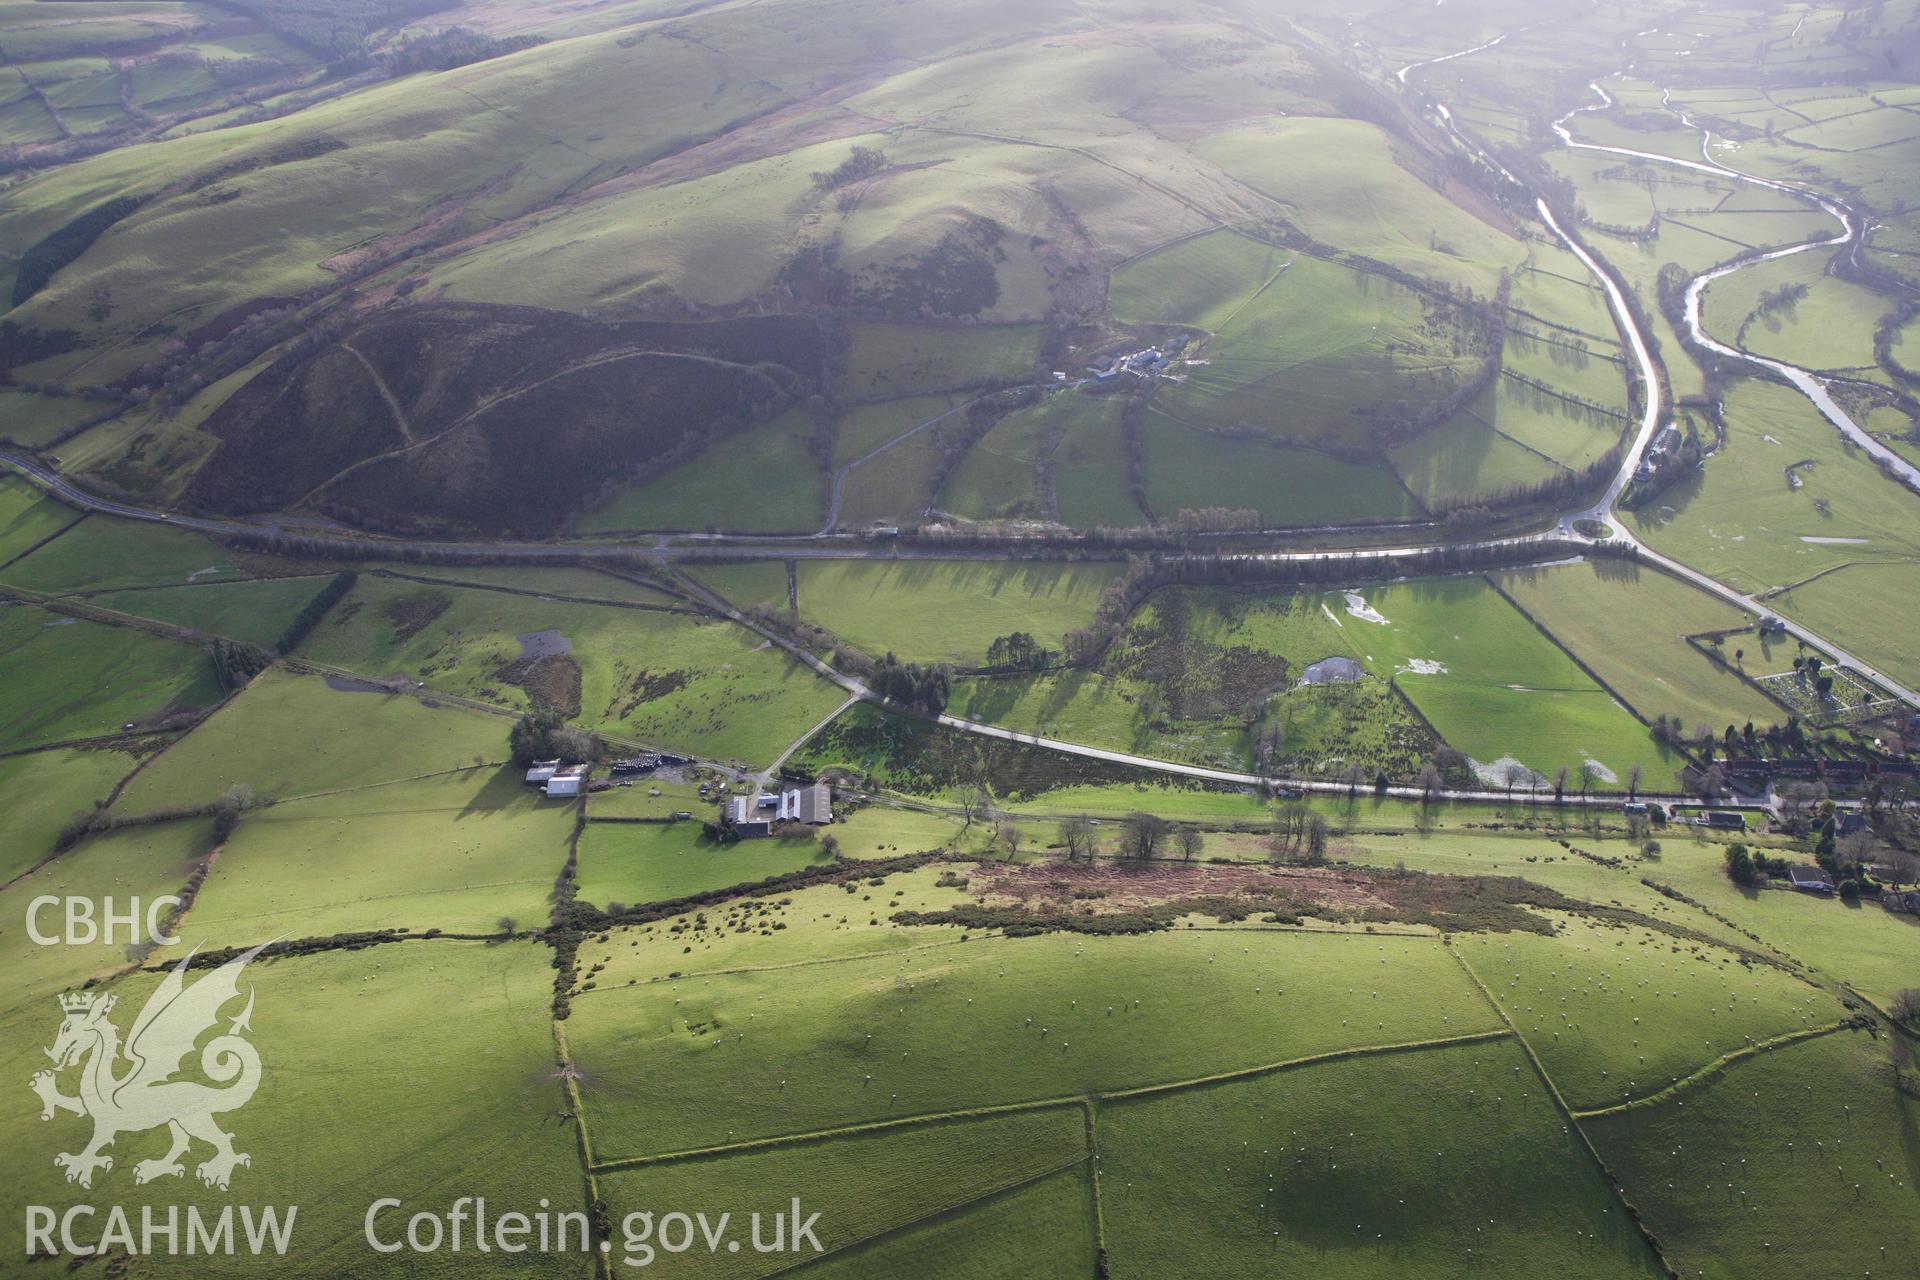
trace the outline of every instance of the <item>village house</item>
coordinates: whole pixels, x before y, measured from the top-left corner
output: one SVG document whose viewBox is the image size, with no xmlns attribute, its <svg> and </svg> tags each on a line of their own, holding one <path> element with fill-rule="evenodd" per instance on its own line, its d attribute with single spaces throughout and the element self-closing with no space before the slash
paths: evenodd
<svg viewBox="0 0 1920 1280">
<path fill-rule="evenodd" d="M 1834 892 L 1834 886 L 1831 876 L 1823 869 L 1817 866 L 1796 864 L 1790 868 L 1788 874 L 1789 881 L 1793 888 L 1799 891 L 1830 895 Z"/>
</svg>

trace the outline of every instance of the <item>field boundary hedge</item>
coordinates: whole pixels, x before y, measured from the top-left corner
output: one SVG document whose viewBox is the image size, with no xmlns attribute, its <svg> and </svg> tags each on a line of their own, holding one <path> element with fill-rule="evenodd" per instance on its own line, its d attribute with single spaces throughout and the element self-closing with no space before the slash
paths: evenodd
<svg viewBox="0 0 1920 1280">
<path fill-rule="evenodd" d="M 1482 576 L 1496 594 L 1531 624 L 1538 632 L 1563 653 L 1584 673 L 1646 728 L 1651 728 L 1651 722 L 1637 707 L 1607 681 L 1567 644 L 1499 584 L 1490 573 Z"/>
<path fill-rule="evenodd" d="M 0 562 L 0 569 L 6 569 L 24 560 L 74 528 L 87 519 L 93 513 L 82 510 L 73 519 L 8 559 Z"/>
<path fill-rule="evenodd" d="M 1194 1078 L 1150 1084 L 1126 1089 L 1003 1103 L 866 1122 L 677 1151 L 608 1159 L 597 1166 L 597 1171 L 614 1171 L 679 1161 L 722 1157 L 744 1152 L 829 1141 L 840 1137 L 957 1122 L 1002 1115 L 1126 1101 L 1221 1085 L 1348 1059 L 1411 1052 L 1517 1037 L 1509 1026 L 1462 1035 L 1377 1045 L 1356 1046 Z"/>
<path fill-rule="evenodd" d="M 1628 1195 L 1624 1185 L 1593 1143 L 1530 1043 L 1515 1027 L 1511 1017 L 1448 937 L 1442 935 L 1442 944 L 1517 1042 L 1545 1087 L 1550 1098 L 1567 1123 L 1567 1130 L 1575 1135 L 1596 1166 L 1670 1280 L 1680 1280 L 1680 1274 L 1643 1218 L 1638 1207 Z"/>
<path fill-rule="evenodd" d="M 1707 1082 L 1737 1063 L 1773 1049 L 1820 1037 L 1855 1026 L 1854 1019 L 1842 1019 L 1819 1027 L 1803 1028 L 1764 1040 L 1752 1042 L 1741 1048 L 1719 1056 L 1677 1081 L 1652 1094 L 1604 1107 L 1572 1113 L 1577 1120 L 1585 1120 L 1609 1117 L 1646 1107 L 1658 1105 Z"/>
</svg>

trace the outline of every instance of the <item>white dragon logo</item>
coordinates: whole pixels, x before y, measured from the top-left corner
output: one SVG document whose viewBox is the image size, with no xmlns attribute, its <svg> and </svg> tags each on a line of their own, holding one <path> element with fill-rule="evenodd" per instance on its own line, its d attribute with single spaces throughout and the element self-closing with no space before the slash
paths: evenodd
<svg viewBox="0 0 1920 1280">
<path fill-rule="evenodd" d="M 116 1002 L 112 995 L 82 992 L 59 996 L 64 1018 L 54 1045 L 45 1051 L 56 1069 L 36 1073 L 29 1084 L 43 1102 L 42 1120 L 51 1120 L 57 1110 L 93 1118 L 93 1138 L 82 1151 L 54 1156 L 69 1181 L 90 1188 L 96 1170 L 111 1171 L 114 1160 L 101 1152 L 121 1133 L 140 1132 L 166 1125 L 173 1145 L 164 1157 L 139 1161 L 134 1167 L 136 1184 L 185 1173 L 181 1161 L 195 1138 L 214 1147 L 214 1155 L 195 1169 L 202 1183 L 226 1190 L 235 1166 L 250 1164 L 250 1156 L 234 1151 L 232 1138 L 215 1123 L 214 1116 L 239 1109 L 254 1096 L 262 1074 L 258 1052 L 241 1034 L 249 1029 L 254 996 L 250 987 L 245 1010 L 199 1052 L 202 1073 L 226 1087 L 217 1088 L 191 1080 L 174 1080 L 201 1035 L 218 1022 L 221 1008 L 239 996 L 239 973 L 264 947 L 254 947 L 188 987 L 184 977 L 191 955 L 170 971 L 139 1012 L 123 1049 L 117 1029 L 108 1017 Z M 77 1098 L 60 1093 L 55 1076 L 85 1059 Z M 122 1055 L 131 1064 L 124 1074 L 114 1074 Z"/>
</svg>

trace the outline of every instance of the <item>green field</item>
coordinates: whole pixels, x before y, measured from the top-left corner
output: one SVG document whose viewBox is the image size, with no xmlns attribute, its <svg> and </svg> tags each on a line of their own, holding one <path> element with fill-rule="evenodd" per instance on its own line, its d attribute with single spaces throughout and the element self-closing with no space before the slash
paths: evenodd
<svg viewBox="0 0 1920 1280">
<path fill-rule="evenodd" d="M 1821 633 L 1909 687 L 1920 678 L 1920 639 L 1895 619 L 1913 616 L 1920 603 L 1920 565 L 1912 560 L 1852 564 L 1794 587 L 1777 597 L 1779 609 L 1820 629 Z"/>
<path fill-rule="evenodd" d="M 1538 1054 L 1568 1105 L 1579 1112 L 1650 1098 L 1729 1055 L 1771 1038 L 1837 1024 L 1845 1012 L 1829 994 L 1777 968 L 1748 961 L 1726 949 L 1678 944 L 1673 936 L 1643 928 L 1602 927 L 1566 920 L 1552 939 L 1533 935 L 1479 936 L 1456 943 L 1462 958 L 1490 990 Z"/>
<path fill-rule="evenodd" d="M 691 781 L 669 781 L 649 775 L 591 795 L 587 804 L 591 818 L 642 819 L 666 822 L 679 813 L 696 814 L 709 803 L 698 794 L 699 783 Z"/>
<path fill-rule="evenodd" d="M 697 566 L 694 570 L 695 578 L 735 606 L 767 605 L 782 610 L 787 608 L 789 596 L 789 580 L 787 562 L 768 560 L 709 566 Z"/>
<path fill-rule="evenodd" d="M 212 663 L 202 650 L 149 634 L 71 618 L 21 603 L 0 608 L 0 721 L 0 743 L 11 749 L 118 733 L 125 723 L 146 728 L 173 714 L 213 705 L 221 697 Z"/>
<path fill-rule="evenodd" d="M 58 593 L 201 583 L 253 576 L 253 570 L 284 563 L 241 555 L 199 536 L 146 523 L 90 516 L 44 546 L 0 571 L 0 582 L 36 591 Z"/>
<path fill-rule="evenodd" d="M 53 854 L 55 838 L 68 819 L 106 798 L 114 786 L 133 769 L 134 759 L 114 749 L 47 751 L 0 757 L 0 884 Z"/>
<path fill-rule="evenodd" d="M 434 708 L 409 696 L 335 689 L 319 676 L 295 676 L 276 669 L 258 677 L 214 717 L 148 764 L 126 789 L 120 808 L 133 812 L 211 801 L 235 784 L 245 784 L 260 798 L 281 798 L 385 784 L 470 767 L 476 758 L 494 762 L 505 759 L 507 720 L 445 706 Z M 289 724 L 301 726 L 297 735 L 285 733 Z"/>
<path fill-rule="evenodd" d="M 1462 1034 L 1497 1025 L 1478 995 L 1434 940 L 1183 932 L 1165 937 L 1081 939 L 1058 935 L 996 941 L 760 974 L 711 972 L 669 981 L 591 991 L 578 1000 L 567 1031 L 580 1065 L 650 1099 L 644 1113 L 610 1098 L 589 1106 L 597 1143 L 610 1154 L 642 1155 L 768 1136 L 973 1107 L 1105 1092 L 1272 1064 L 1331 1050 Z M 1395 978 L 1353 1008 L 1347 987 L 1316 981 L 1327 968 L 1384 959 Z M 768 911 L 795 929 L 822 931 L 829 926 L 797 904 Z"/>
<path fill-rule="evenodd" d="M 1448 499 L 1492 494 L 1549 480 L 1561 471 L 1553 459 L 1492 428 L 1486 418 L 1497 418 L 1497 414 L 1478 415 L 1469 411 L 1426 431 L 1408 443 L 1395 448 L 1388 457 L 1403 484 L 1425 504 L 1436 507 Z"/>
<path fill-rule="evenodd" d="M 1561 651 L 1479 578 L 1416 581 L 1351 592 L 1305 593 L 1253 609 L 1218 643 L 1285 655 L 1296 670 L 1330 655 L 1351 657 L 1381 679 L 1392 678 L 1444 739 L 1485 767 L 1512 758 L 1542 773 L 1592 758 L 1623 783 L 1631 766 L 1642 765 L 1653 779 L 1671 771 L 1672 763 L 1639 725 Z"/>
<path fill-rule="evenodd" d="M 362 1224 L 372 1199 L 387 1194 L 415 1207 L 440 1201 L 450 1180 L 497 1205 L 523 1203 L 537 1210 L 539 1198 L 572 1191 L 580 1179 L 573 1130 L 554 1119 L 565 1098 L 553 1075 L 553 1044 L 545 997 L 550 973 L 543 950 L 529 943 L 483 944 L 442 941 L 256 963 L 244 975 L 257 994 L 252 1026 L 263 1062 L 260 1090 L 245 1111 L 223 1122 L 253 1163 L 234 1172 L 231 1193 L 200 1186 L 191 1173 L 138 1188 L 124 1168 L 165 1151 L 164 1134 L 123 1134 L 110 1184 L 138 1221 L 139 1205 L 195 1207 L 212 1217 L 234 1196 L 257 1197 L 260 1205 L 300 1205 L 289 1263 L 312 1275 L 347 1267 L 361 1275 L 419 1275 L 419 1257 L 377 1255 L 366 1246 Z M 22 1088 L 10 1094 L 0 1121 L 25 1138 L 8 1168 L 7 1194 L 25 1203 L 61 1203 L 70 1193 L 51 1157 L 84 1141 L 83 1120 L 40 1123 L 37 1098 Z M 7 1015 L 7 1066 L 26 1079 L 56 1026 L 49 998 Z M 167 1261 L 170 1273 L 229 1277 L 255 1274 L 259 1259 L 243 1254 Z M 389 1089 L 363 1086 L 397 1045 L 405 1045 L 413 1088 Z M 137 1007 L 159 979 L 145 973 L 116 985 L 120 1000 Z M 6 1248 L 22 1252 L 21 1221 L 4 1226 Z M 381 1217 L 381 1233 L 405 1234 L 405 1214 Z M 424 1011 L 456 1009 L 460 1016 L 434 1016 Z"/>
<path fill-rule="evenodd" d="M 25 481 L 10 475 L 0 475 L 0 565 L 24 555 L 40 543 L 58 534 L 77 518 L 77 513 L 47 497 Z"/>
<path fill-rule="evenodd" d="M 1586 1276 L 1656 1276 L 1662 1271 L 1598 1166 L 1569 1134 L 1520 1050 L 1507 1041 L 1332 1063 L 1186 1094 L 1103 1105 L 1098 1112 L 1103 1208 L 1120 1274 L 1155 1275 L 1171 1267 L 1197 1266 L 1213 1274 L 1291 1273 L 1299 1269 L 1340 1276 L 1564 1273 Z"/>
<path fill-rule="evenodd" d="M 533 696 L 513 681 L 523 648 L 518 636 L 557 630 L 570 644 L 555 684 L 535 684 L 553 697 L 588 727 L 716 757 L 769 760 L 835 705 L 839 695 L 809 670 L 767 647 L 756 635 L 726 622 L 649 608 L 575 604 L 516 594 L 362 577 L 357 587 L 305 641 L 300 655 L 378 679 L 404 673 L 436 690 L 513 708 L 529 706 Z"/>
<path fill-rule="evenodd" d="M 1141 525 L 1145 519 L 1131 491 L 1130 467 L 1125 441 L 1104 416 L 1080 415 L 1069 425 L 1052 456 L 1051 482 L 1059 521 L 1077 528 L 1129 528 Z"/>
<path fill-rule="evenodd" d="M 821 1213 L 820 1245 L 828 1255 L 807 1269 L 829 1275 L 937 1274 L 982 1277 L 998 1275 L 1080 1276 L 1091 1270 L 1094 1248 L 1084 1120 L 1076 1108 L 1063 1108 L 851 1136 L 825 1146 L 802 1146 L 616 1172 L 604 1182 L 616 1213 L 676 1197 L 687 1203 L 728 1203 L 767 1215 L 787 1207 L 785 1188 L 804 1188 L 807 1209 Z M 688 1255 L 680 1269 L 691 1275 L 759 1276 L 776 1272 L 783 1259 L 709 1259 Z"/>
<path fill-rule="evenodd" d="M 945 460 L 938 436 L 930 429 L 901 439 L 844 474 L 838 527 L 856 529 L 866 524 L 917 521 L 925 516 L 934 498 L 933 487 Z"/>
<path fill-rule="evenodd" d="M 857 324 L 851 327 L 851 348 L 842 393 L 851 401 L 883 400 L 1030 381 L 1040 333 L 1038 326 L 925 327 Z"/>
<path fill-rule="evenodd" d="M 104 980 L 129 968 L 124 932 L 112 939 L 79 937 L 47 946 L 33 941 L 24 927 L 34 899 L 87 899 L 99 913 L 112 895 L 117 909 L 125 911 L 127 899 L 137 897 L 144 903 L 158 896 L 179 893 L 210 850 L 210 822 L 173 823 L 97 836 L 0 890 L 7 914 L 22 925 L 0 936 L 0 951 L 11 979 L 0 1017 L 22 1030 L 8 1042 L 24 1053 L 28 1045 L 21 1018 L 31 1019 L 34 1039 L 45 1033 L 49 1044 L 55 1023 L 48 1013 L 58 992 L 78 989 L 89 979 Z M 62 908 L 43 908 L 37 922 L 42 932 L 66 938 Z M 47 1062 L 35 1047 L 33 1058 Z"/>
<path fill-rule="evenodd" d="M 1828 270 L 1834 255 L 1812 251 L 1758 265 L 1720 280 L 1708 291 L 1703 318 L 1709 330 L 1722 340 L 1758 354 L 1824 370 L 1870 371 L 1874 365 L 1874 329 L 1890 304 L 1865 286 L 1832 278 Z M 1768 306 L 1769 295 L 1782 296 L 1780 290 L 1797 288 L 1806 292 L 1801 300 Z"/>
<path fill-rule="evenodd" d="M 1349 615 L 1341 621 L 1351 643 L 1380 669 L 1395 671 L 1402 687 L 1444 739 L 1485 766 L 1512 758 L 1540 773 L 1596 761 L 1604 784 L 1624 784 L 1632 767 L 1644 766 L 1650 778 L 1664 783 L 1679 760 L 1660 745 L 1564 654 L 1480 580 L 1460 580 L 1397 586 L 1366 594 L 1366 604 L 1390 621 L 1378 624 Z M 1446 670 L 1428 676 L 1414 669 L 1418 663 L 1439 663 Z"/>
<path fill-rule="evenodd" d="M 981 564 L 962 562 L 904 562 L 892 563 L 803 561 L 799 566 L 799 615 L 876 656 L 892 650 L 904 659 L 980 665 L 993 638 L 1024 630 L 1049 647 L 1057 648 L 1064 633 L 1091 620 L 1103 588 L 1116 576 L 1111 565 Z"/>
<path fill-rule="evenodd" d="M 1441 195 L 1403 166 L 1403 157 L 1380 129 L 1363 121 L 1291 117 L 1265 122 L 1259 127 L 1216 134 L 1199 149 L 1229 173 L 1278 201 L 1308 234 L 1431 279 L 1461 284 L 1490 297 L 1500 268 L 1517 262 L 1522 257 L 1522 244 Z"/>
<path fill-rule="evenodd" d="M 832 858 L 813 838 L 746 840 L 723 846 L 703 836 L 698 822 L 598 822 L 590 824 L 580 839 L 580 897 L 601 906 L 611 903 L 635 904 L 675 899 L 726 887 L 749 884 L 812 865 L 828 863 Z M 693 809 L 705 817 L 704 802 Z"/>
<path fill-rule="evenodd" d="M 1911 949 L 1915 933 L 1913 917 L 1893 915 L 1871 904 L 1855 907 L 1782 889 L 1744 890 L 1731 883 L 1724 873 L 1723 846 L 1712 843 L 1669 851 L 1658 868 L 1649 868 L 1649 878 L 1680 890 L 1764 940 L 1767 945 L 1809 968 L 1815 977 L 1841 981 L 1883 1003 L 1917 979 Z"/>
<path fill-rule="evenodd" d="M 950 475 L 935 500 L 940 509 L 973 519 L 1056 519 L 1068 524 L 1139 523 L 1127 489 L 1119 399 L 1062 393 L 999 421 L 971 448 Z"/>
<path fill-rule="evenodd" d="M 812 532 L 825 518 L 823 481 L 809 445 L 815 428 L 805 414 L 795 411 L 713 443 L 690 461 L 626 488 L 574 521 L 574 531 L 585 534 L 632 530 L 692 530 L 721 529 L 748 532 Z"/>
<path fill-rule="evenodd" d="M 1289 266 L 1233 316 L 1206 349 L 1207 366 L 1186 370 L 1186 382 L 1161 394 L 1164 409 L 1196 424 L 1225 429 L 1251 429 L 1278 439 L 1353 447 L 1365 446 L 1372 430 L 1396 418 L 1395 403 L 1441 395 L 1465 377 L 1471 363 L 1454 336 L 1457 318 L 1445 305 L 1392 279 L 1297 254 Z"/>
<path fill-rule="evenodd" d="M 955 407 L 950 396 L 928 395 L 851 406 L 835 425 L 833 463 L 838 468 L 862 457 L 908 430 L 945 414 Z"/>
<path fill-rule="evenodd" d="M 1751 618 L 1661 573 L 1592 559 L 1577 565 L 1502 573 L 1494 578 L 1499 587 L 1644 717 L 1679 716 L 1688 724 L 1773 723 L 1785 714 L 1780 707 L 1737 676 L 1720 669 L 1685 643 L 1686 635 L 1743 627 Z M 1768 668 L 1756 642 L 1753 659 L 1756 674 Z M 1726 655 L 1730 661 L 1741 646 L 1737 638 Z"/>
<path fill-rule="evenodd" d="M 289 800 L 248 816 L 222 850 L 180 934 L 185 944 L 240 945 L 286 936 L 306 937 L 378 929 L 486 934 L 496 932 L 503 917 L 530 924 L 544 919 L 551 903 L 553 878 L 566 860 L 574 807 L 525 787 L 515 770 L 484 769 L 321 797 Z"/>
<path fill-rule="evenodd" d="M 1710 1082 L 1671 1100 L 1591 1122 L 1585 1126 L 1679 1266 L 1700 1275 L 1767 1277 L 1885 1273 L 1892 1262 L 1873 1233 L 1855 1230 L 1859 1221 L 1909 1218 L 1920 1205 L 1912 1137 L 1916 1105 L 1885 1085 L 1886 1049 L 1858 1033 L 1842 1033 L 1776 1050 L 1736 1064 Z"/>
<path fill-rule="evenodd" d="M 1742 590 L 1753 591 L 1802 581 L 1825 569 L 1866 559 L 1887 559 L 1920 554 L 1913 517 L 1920 500 L 1886 478 L 1798 393 L 1781 385 L 1742 380 L 1727 393 L 1728 445 L 1708 461 L 1698 479 L 1686 479 L 1630 518 L 1648 543 Z M 1787 478 L 1790 465 L 1800 484 L 1794 488 Z"/>
<path fill-rule="evenodd" d="M 1327 656 L 1351 656 L 1339 628 L 1319 609 L 1319 596 L 1198 590 L 1161 592 L 1137 613 L 1096 672 L 1074 671 L 1036 676 L 998 676 L 964 683 L 953 707 L 963 716 L 1064 740 L 1162 758 L 1240 770 L 1251 769 L 1255 725 L 1283 736 L 1271 766 L 1287 773 L 1335 774 L 1352 762 L 1393 775 L 1412 774 L 1435 744 L 1407 705 L 1380 679 L 1302 686 L 1305 669 Z"/>
<path fill-rule="evenodd" d="M 203 634 L 241 640 L 270 649 L 284 633 L 288 623 L 309 603 L 327 582 L 324 577 L 290 577 L 286 578 L 208 583 L 174 587 L 108 592 L 92 597 L 88 603 L 118 612 L 190 628 Z"/>
<path fill-rule="evenodd" d="M 679 1275 L 717 1280 L 1401 1280 L 1917 1280 L 1920 918 L 1882 907 L 1920 838 L 1895 762 L 1920 748 L 1897 701 L 1852 724 L 1772 679 L 1800 652 L 1845 653 L 1920 687 L 1920 506 L 1790 385 L 1692 352 L 1678 331 L 1688 278 L 1751 255 L 1704 294 L 1715 338 L 1817 372 L 1856 423 L 1919 459 L 1920 3 L 1155 5 L 1142 0 L 0 0 L 0 442 L 85 494 L 0 475 L 0 1068 L 6 1275 L 201 1280 Z M 1735 882 L 1728 847 L 1806 865 L 1800 785 L 1736 834 L 1622 804 L 1710 783 L 1693 735 L 1803 716 L 1814 757 L 1875 762 L 1869 788 L 1825 770 L 1830 799 L 1869 825 L 1836 841 L 1858 896 Z M 35 1206 L 299 1210 L 284 1258 L 29 1243 Z M 1701 446 L 1700 468 L 1609 512 L 1676 572 L 1555 540 L 1592 495 L 1550 496 L 1620 455 L 1648 407 Z M 366 1234 L 394 1240 L 415 1213 L 570 1214 L 591 1227 L 579 1247 L 487 1248 L 375 1251 Z M 833 788 L 833 821 L 776 839 L 730 839 L 725 801 L 812 780 Z M 219 1123 L 246 1156 L 223 1189 L 156 1160 L 238 1061 Z M 887 654 L 951 677 L 944 719 L 847 694 Z M 204 983 L 227 949 L 260 945 L 229 1007 L 142 1013 L 175 963 Z M 166 897 L 173 940 L 33 936 L 81 905 L 118 916 Z M 120 1073 L 153 1061 L 153 1025 L 189 1047 L 164 1090 L 122 1089 L 53 1047 L 76 1036 Z M 525 783 L 529 758 L 601 754 L 577 800 Z M 93 1115 L 116 1138 L 87 1186 L 62 1176 Z M 1100 383 L 1097 361 L 1179 339 L 1177 358 Z M 782 1210 L 813 1218 L 819 1250 L 761 1246 Z M 1837 231 L 1819 200 L 1845 205 L 1857 243 L 1761 259 Z M 1019 632 L 1044 660 L 985 670 L 993 642 Z M 1761 610 L 1803 625 L 1805 643 L 1758 635 Z M 690 758 L 612 774 L 608 762 L 652 750 Z M 586 732 L 529 741 L 529 712 Z M 1636 328 L 1659 367 L 1638 387 Z M 1356 577 L 1333 556 L 1382 552 Z"/>
<path fill-rule="evenodd" d="M 1186 324 L 1218 332 L 1294 255 L 1235 232 L 1222 230 L 1180 241 L 1129 263 L 1113 275 L 1110 304 L 1117 320 L 1138 324 Z"/>
<path fill-rule="evenodd" d="M 1223 507 L 1257 510 L 1264 528 L 1406 518 L 1417 514 L 1417 502 L 1385 467 L 1354 462 L 1317 450 L 1278 445 L 1257 437 L 1225 435 L 1195 428 L 1157 412 L 1148 414 L 1144 422 L 1147 497 L 1157 516 L 1164 520 L 1176 519 L 1181 511 Z"/>
</svg>

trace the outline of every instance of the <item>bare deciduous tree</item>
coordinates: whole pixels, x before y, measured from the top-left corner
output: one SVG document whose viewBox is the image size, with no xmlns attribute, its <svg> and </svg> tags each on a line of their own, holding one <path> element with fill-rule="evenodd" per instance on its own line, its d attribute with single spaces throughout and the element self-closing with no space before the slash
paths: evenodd
<svg viewBox="0 0 1920 1280">
<path fill-rule="evenodd" d="M 1120 847 L 1123 856 L 1135 861 L 1148 861 L 1156 856 L 1166 840 L 1171 825 L 1164 819 L 1153 814 L 1137 813 L 1128 818 L 1122 828 Z"/>
<path fill-rule="evenodd" d="M 1365 781 L 1365 771 L 1359 763 L 1348 764 L 1341 774 L 1341 781 L 1347 787 L 1350 800 L 1357 797 L 1357 793 Z"/>
<path fill-rule="evenodd" d="M 1316 864 L 1325 860 L 1328 842 L 1328 823 L 1322 815 L 1316 813 L 1309 816 L 1306 834 L 1306 849 L 1308 860 Z"/>
<path fill-rule="evenodd" d="M 1196 827 L 1182 825 L 1175 834 L 1174 842 L 1184 861 L 1190 863 L 1204 851 L 1204 834 Z"/>
<path fill-rule="evenodd" d="M 1084 857 L 1089 863 L 1093 860 L 1097 845 L 1096 829 L 1088 818 L 1082 817 L 1072 817 L 1061 822 L 1058 829 L 1059 843 L 1066 849 L 1068 861 L 1076 861 Z"/>
<path fill-rule="evenodd" d="M 991 795 L 983 785 L 961 790 L 958 802 L 964 820 L 964 827 L 969 830 L 975 820 L 984 816 L 991 806 Z"/>
</svg>

